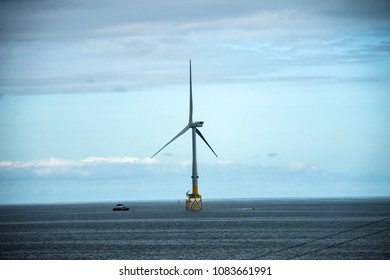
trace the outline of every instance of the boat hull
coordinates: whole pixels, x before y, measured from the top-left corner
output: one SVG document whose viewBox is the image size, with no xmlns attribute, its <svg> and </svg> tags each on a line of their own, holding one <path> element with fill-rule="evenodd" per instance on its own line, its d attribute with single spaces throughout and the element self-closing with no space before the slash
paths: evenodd
<svg viewBox="0 0 390 280">
<path fill-rule="evenodd" d="M 129 211 L 129 208 L 125 207 L 126 208 L 113 208 L 113 211 Z"/>
</svg>

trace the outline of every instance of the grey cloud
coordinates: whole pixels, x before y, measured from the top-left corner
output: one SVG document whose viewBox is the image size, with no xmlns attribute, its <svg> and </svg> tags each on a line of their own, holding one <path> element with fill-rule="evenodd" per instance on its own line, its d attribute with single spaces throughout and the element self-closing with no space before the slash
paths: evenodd
<svg viewBox="0 0 390 280">
<path fill-rule="evenodd" d="M 237 18 L 272 13 L 290 11 L 302 12 L 314 16 L 321 16 L 333 18 L 353 18 L 357 23 L 362 22 L 362 18 L 378 21 L 388 21 L 389 2 L 380 0 L 368 1 L 354 1 L 353 5 L 348 1 L 328 1 L 324 2 L 275 0 L 276 1 L 251 1 L 245 2 L 237 0 L 223 1 L 198 1 L 192 2 L 164 1 L 156 5 L 155 0 L 135 1 L 55 1 L 40 0 L 36 1 L 0 1 L 0 16 L 1 20 L 0 33 L 1 38 L 14 38 L 35 40 L 41 38 L 54 38 L 58 40 L 88 37 L 94 37 L 99 30 L 127 24 L 148 24 L 153 23 L 157 26 L 169 22 L 176 26 L 189 23 L 216 22 L 229 19 L 234 23 Z"/>
<path fill-rule="evenodd" d="M 194 68 L 205 69 L 197 73 L 198 82 L 205 83 L 289 80 L 303 80 L 307 75 L 287 75 L 283 72 L 298 66 L 326 65 L 338 63 L 352 63 L 374 61 L 388 56 L 389 21 L 381 17 L 373 17 L 374 12 L 386 10 L 388 1 L 355 1 L 352 8 L 349 1 L 329 1 L 325 2 L 305 1 L 202 1 L 190 2 L 164 1 L 156 5 L 155 1 L 52 1 L 39 0 L 35 1 L 0 1 L 0 78 L 0 91 L 6 93 L 55 93 L 135 90 L 139 88 L 178 84 L 178 73 L 183 73 L 188 59 L 196 61 Z M 314 73 L 310 80 L 328 78 L 330 73 Z M 93 79 L 94 83 L 84 82 Z M 382 40 L 371 40 L 375 37 Z"/>
<path fill-rule="evenodd" d="M 278 156 L 278 154 L 274 152 L 270 153 L 268 153 L 267 156 L 271 158 L 274 158 Z"/>
<path fill-rule="evenodd" d="M 327 1 L 322 6 L 321 12 L 327 15 L 335 17 L 352 17 L 358 19 L 362 19 L 362 18 L 375 20 L 376 21 L 389 21 L 390 2 L 386 0 L 376 0 L 372 1 L 360 0 L 355 1 L 354 0 L 352 4 L 351 1 L 345 0 L 340 1 L 337 0 Z"/>
</svg>

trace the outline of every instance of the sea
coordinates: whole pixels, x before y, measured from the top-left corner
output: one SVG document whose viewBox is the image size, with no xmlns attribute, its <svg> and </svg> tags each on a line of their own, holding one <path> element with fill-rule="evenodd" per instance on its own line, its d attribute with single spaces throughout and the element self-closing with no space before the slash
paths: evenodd
<svg viewBox="0 0 390 280">
<path fill-rule="evenodd" d="M 98 203 L 23 205 L 0 205 L 0 259 L 5 260 L 163 260 L 248 260 L 252 259 L 275 260 L 303 259 L 312 260 L 390 260 L 390 198 L 384 198 L 316 198 L 203 200 L 205 210 L 196 212 L 185 211 L 185 201 L 134 201 L 122 202 L 131 209 L 125 212 L 111 211 L 115 203 L 110 202 Z"/>
</svg>

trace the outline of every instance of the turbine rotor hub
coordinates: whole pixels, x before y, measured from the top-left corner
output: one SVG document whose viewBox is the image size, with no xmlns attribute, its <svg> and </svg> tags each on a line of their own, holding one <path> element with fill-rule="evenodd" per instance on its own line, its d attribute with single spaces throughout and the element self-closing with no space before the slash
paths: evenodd
<svg viewBox="0 0 390 280">
<path fill-rule="evenodd" d="M 202 127 L 204 122 L 202 121 L 196 121 L 198 122 L 193 122 L 188 125 L 192 128 L 198 127 Z"/>
</svg>

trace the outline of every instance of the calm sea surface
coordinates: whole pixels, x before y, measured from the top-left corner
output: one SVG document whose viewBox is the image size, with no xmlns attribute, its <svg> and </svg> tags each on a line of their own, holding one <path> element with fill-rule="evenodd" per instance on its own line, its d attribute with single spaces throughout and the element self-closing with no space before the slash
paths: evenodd
<svg viewBox="0 0 390 280">
<path fill-rule="evenodd" d="M 184 210 L 184 204 L 177 201 L 153 202 L 132 202 L 124 203 L 131 208 L 129 212 L 112 212 L 113 203 L 84 204 L 0 206 L 0 259 L 169 259 L 338 259 L 390 259 L 390 198 L 360 199 L 281 199 L 204 201 L 205 210 L 201 212 L 188 212 Z"/>
</svg>

